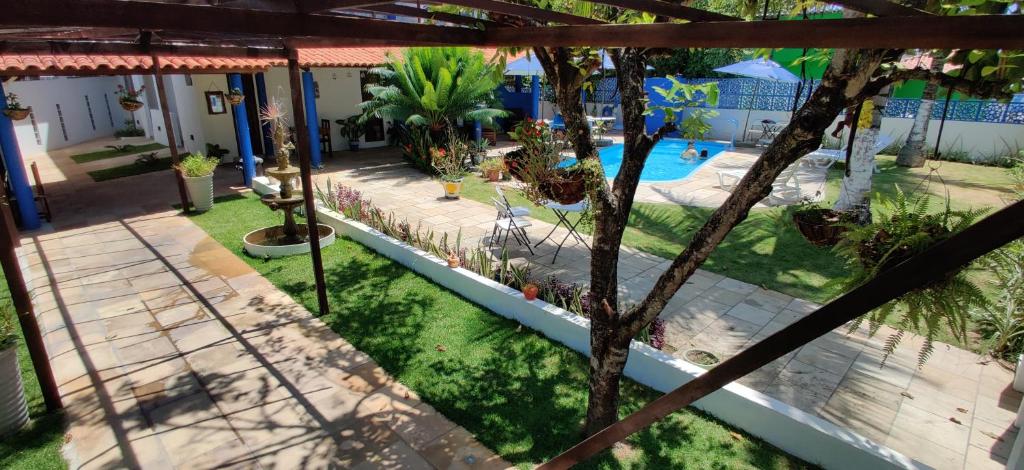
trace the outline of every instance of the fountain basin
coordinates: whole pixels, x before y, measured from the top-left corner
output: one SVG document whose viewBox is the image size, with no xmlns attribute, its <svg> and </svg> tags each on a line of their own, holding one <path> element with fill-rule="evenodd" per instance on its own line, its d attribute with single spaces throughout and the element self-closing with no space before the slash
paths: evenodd
<svg viewBox="0 0 1024 470">
<path fill-rule="evenodd" d="M 290 243 L 285 240 L 284 225 L 280 225 L 261 228 L 248 233 L 243 238 L 245 252 L 251 256 L 259 258 L 275 258 L 306 253 L 310 252 L 310 245 L 308 241 L 308 225 L 302 224 L 297 227 L 299 237 L 303 240 L 296 243 Z M 334 243 L 336 236 L 334 229 L 326 224 L 318 224 L 318 229 L 321 249 Z"/>
</svg>

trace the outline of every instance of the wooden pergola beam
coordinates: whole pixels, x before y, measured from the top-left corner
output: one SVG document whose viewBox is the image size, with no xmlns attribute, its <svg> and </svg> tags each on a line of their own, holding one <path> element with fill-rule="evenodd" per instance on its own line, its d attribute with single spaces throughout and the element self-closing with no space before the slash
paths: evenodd
<svg viewBox="0 0 1024 470">
<path fill-rule="evenodd" d="M 484 31 L 484 46 L 535 46 L 550 47 L 563 46 L 689 48 L 859 48 L 955 49 L 962 48 L 985 49 L 1024 49 L 1024 15 L 977 15 L 973 16 L 933 16 L 774 21 L 717 22 L 596 25 L 503 28 Z"/>
<path fill-rule="evenodd" d="M 830 2 L 861 13 L 870 14 L 880 17 L 891 16 L 932 16 L 930 13 L 908 6 L 886 0 L 847 0 L 831 1 Z"/>
<path fill-rule="evenodd" d="M 461 25 L 472 26 L 482 25 L 489 26 L 500 26 L 496 22 L 484 19 L 438 11 L 431 11 L 420 8 L 394 4 L 387 5 L 378 5 L 362 8 L 362 10 L 388 14 L 392 14 L 444 22 Z"/>
<path fill-rule="evenodd" d="M 673 3 L 660 0 L 593 0 L 596 3 L 645 12 L 656 14 L 670 18 L 681 19 L 692 21 L 740 21 L 743 19 L 706 10 L 690 7 L 677 3 Z"/>
<path fill-rule="evenodd" d="M 277 48 L 236 47 L 216 45 L 154 44 L 147 46 L 131 42 L 89 41 L 22 41 L 0 41 L 0 54 L 84 54 L 110 54 L 149 55 L 155 53 L 164 56 L 243 57 L 247 58 L 286 59 L 287 55 L 283 47 Z"/>
<path fill-rule="evenodd" d="M 339 39 L 366 39 L 386 41 L 398 40 L 425 45 L 476 45 L 483 41 L 481 32 L 473 29 L 327 16 L 219 7 L 135 2 L 116 2 L 97 0 L 33 0 L 10 2 L 4 6 L 4 14 L 0 16 L 0 27 L 24 27 L 28 25 L 47 27 L 95 27 L 134 28 L 146 30 L 190 31 L 263 35 L 283 37 L 325 37 Z"/>
<path fill-rule="evenodd" d="M 298 4 L 303 12 L 310 13 L 326 12 L 327 11 L 341 9 L 354 9 L 393 3 L 394 0 L 387 1 L 375 0 L 298 0 Z"/>
<path fill-rule="evenodd" d="M 596 19 L 578 16 L 570 14 L 523 5 L 516 4 L 495 0 L 439 0 L 439 3 L 448 4 L 508 15 L 512 15 L 544 22 L 556 23 L 572 25 L 591 25 L 604 24 L 606 22 Z"/>
</svg>

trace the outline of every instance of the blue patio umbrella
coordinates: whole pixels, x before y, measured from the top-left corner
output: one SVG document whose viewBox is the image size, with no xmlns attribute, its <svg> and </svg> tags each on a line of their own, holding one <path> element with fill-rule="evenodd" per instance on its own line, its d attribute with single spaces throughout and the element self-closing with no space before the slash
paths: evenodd
<svg viewBox="0 0 1024 470">
<path fill-rule="evenodd" d="M 745 142 L 749 123 L 749 118 L 760 87 L 760 80 L 768 80 L 793 83 L 800 82 L 800 78 L 780 65 L 776 62 L 766 58 L 761 57 L 755 59 L 747 60 L 714 69 L 717 72 L 759 79 L 755 84 L 752 101 L 747 113 L 744 125 L 743 138 Z"/>
</svg>

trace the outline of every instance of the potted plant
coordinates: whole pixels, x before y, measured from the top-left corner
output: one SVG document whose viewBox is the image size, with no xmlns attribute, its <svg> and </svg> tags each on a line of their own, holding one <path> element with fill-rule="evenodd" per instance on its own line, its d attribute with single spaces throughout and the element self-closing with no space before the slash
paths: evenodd
<svg viewBox="0 0 1024 470">
<path fill-rule="evenodd" d="M 456 133 L 449 129 L 448 138 L 448 148 L 430 148 L 431 165 L 440 175 L 446 198 L 451 199 L 459 199 L 463 180 L 467 173 L 464 163 L 469 151 L 468 145 L 458 137 Z"/>
<path fill-rule="evenodd" d="M 344 119 L 338 119 L 334 122 L 338 124 L 341 135 L 347 139 L 350 151 L 358 151 L 360 138 L 365 134 L 366 128 L 365 123 L 361 121 L 361 115 L 355 115 Z"/>
<path fill-rule="evenodd" d="M 209 210 L 213 204 L 213 174 L 216 167 L 220 163 L 218 159 L 204 156 L 202 153 L 188 154 L 174 169 L 180 171 L 185 181 L 187 190 L 190 198 L 196 211 L 203 212 Z"/>
<path fill-rule="evenodd" d="M 949 238 L 972 224 L 982 211 L 958 211 L 950 209 L 948 201 L 943 211 L 931 214 L 928 210 L 928 198 L 922 197 L 912 202 L 897 187 L 896 196 L 889 204 L 890 212 L 877 217 L 877 221 L 861 226 L 850 224 L 836 248 L 836 252 L 845 259 L 850 276 L 844 280 L 841 291 L 849 291 L 889 269 Z M 873 333 L 895 313 L 901 317 L 893 320 L 897 331 L 886 340 L 883 360 L 892 354 L 907 330 L 921 332 L 925 339 L 918 353 L 918 362 L 921 367 L 935 348 L 932 341 L 941 326 L 962 342 L 967 343 L 968 319 L 972 311 L 988 304 L 983 292 L 966 274 L 963 267 L 946 273 L 941 279 L 909 292 L 850 323 L 850 331 L 855 330 L 867 319 Z"/>
<path fill-rule="evenodd" d="M 793 214 L 793 220 L 797 228 L 806 240 L 817 246 L 828 247 L 836 245 L 851 223 L 855 222 L 852 214 L 836 211 L 832 209 L 813 205 L 799 207 Z"/>
<path fill-rule="evenodd" d="M 231 105 L 236 106 L 242 103 L 244 99 L 244 95 L 243 91 L 239 88 L 235 87 L 230 89 L 226 95 L 226 99 L 230 102 Z"/>
<path fill-rule="evenodd" d="M 450 251 L 447 259 L 447 263 L 449 267 L 453 269 L 460 267 L 461 261 L 459 255 L 456 251 Z"/>
<path fill-rule="evenodd" d="M 539 292 L 539 288 L 534 282 L 529 282 L 523 286 L 522 290 L 524 297 L 527 301 L 532 301 L 537 299 Z"/>
<path fill-rule="evenodd" d="M 28 117 L 32 110 L 32 107 L 23 107 L 20 103 L 16 94 L 12 93 L 8 93 L 6 97 L 6 109 L 4 109 L 4 114 L 12 120 L 17 121 L 22 120 Z"/>
<path fill-rule="evenodd" d="M 144 104 L 139 98 L 145 89 L 145 86 L 141 86 L 136 90 L 126 89 L 123 85 L 118 85 L 115 94 L 121 107 L 127 111 L 132 112 L 136 111 L 142 108 Z"/>
<path fill-rule="evenodd" d="M 483 161 L 479 164 L 479 168 L 484 176 L 489 182 L 496 182 L 501 179 L 502 173 L 505 169 L 505 161 L 501 158 L 491 158 Z"/>
<path fill-rule="evenodd" d="M 25 396 L 20 373 L 17 354 L 17 333 L 15 325 L 15 315 L 9 303 L 0 307 L 0 440 L 22 428 L 28 422 L 28 414 Z"/>
</svg>

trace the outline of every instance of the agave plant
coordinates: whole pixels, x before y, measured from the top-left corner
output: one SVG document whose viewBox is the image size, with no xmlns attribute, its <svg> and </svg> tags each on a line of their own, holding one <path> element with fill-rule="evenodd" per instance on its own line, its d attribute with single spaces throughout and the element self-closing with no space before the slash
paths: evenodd
<svg viewBox="0 0 1024 470">
<path fill-rule="evenodd" d="M 495 64 L 487 62 L 481 52 L 467 48 L 446 47 L 442 48 L 408 48 L 403 50 L 399 56 L 389 56 L 386 66 L 373 69 L 369 72 L 380 77 L 383 84 L 367 86 L 367 91 L 373 96 L 370 100 L 359 104 L 364 119 L 372 117 L 401 121 L 411 126 L 427 126 L 434 132 L 442 131 L 443 127 L 460 119 L 490 124 L 494 118 L 506 116 L 507 112 L 493 107 L 496 103 L 493 94 L 501 79 L 501 71 Z"/>
</svg>

